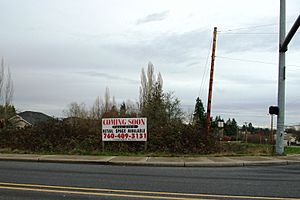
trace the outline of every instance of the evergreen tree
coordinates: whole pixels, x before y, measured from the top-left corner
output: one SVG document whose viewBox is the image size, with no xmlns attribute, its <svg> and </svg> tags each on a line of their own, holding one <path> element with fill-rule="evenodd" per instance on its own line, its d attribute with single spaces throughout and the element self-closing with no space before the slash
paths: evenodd
<svg viewBox="0 0 300 200">
<path fill-rule="evenodd" d="M 254 133 L 255 129 L 252 124 L 251 121 L 248 125 L 248 130 L 250 133 Z"/>
<path fill-rule="evenodd" d="M 224 128 L 224 134 L 228 136 L 235 136 L 237 134 L 238 128 L 237 122 L 236 122 L 234 118 L 231 121 L 230 117 L 226 122 Z"/>
<path fill-rule="evenodd" d="M 237 134 L 239 127 L 238 129 L 238 125 L 235 119 L 233 117 L 232 122 L 232 130 L 234 134 Z"/>
<path fill-rule="evenodd" d="M 201 127 L 202 129 L 205 125 L 205 122 L 206 120 L 204 107 L 202 102 L 200 98 L 198 96 L 196 100 L 195 109 L 193 115 L 193 124 Z"/>
<path fill-rule="evenodd" d="M 121 116 L 125 116 L 126 114 L 126 110 L 127 112 L 126 107 L 126 106 L 125 102 L 123 102 L 120 107 L 120 114 Z"/>
</svg>

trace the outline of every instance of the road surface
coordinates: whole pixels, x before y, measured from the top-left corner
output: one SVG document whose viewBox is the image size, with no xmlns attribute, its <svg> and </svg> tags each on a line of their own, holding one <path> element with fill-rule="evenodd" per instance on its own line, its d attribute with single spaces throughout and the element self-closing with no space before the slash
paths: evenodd
<svg viewBox="0 0 300 200">
<path fill-rule="evenodd" d="M 300 165 L 247 167 L 191 168 L 169 167 L 114 166 L 102 165 L 49 163 L 27 162 L 0 161 L 0 199 L 20 199 L 24 200 L 29 199 L 173 199 L 177 200 L 208 199 L 263 199 L 268 200 L 282 198 L 287 198 L 300 199 Z"/>
</svg>

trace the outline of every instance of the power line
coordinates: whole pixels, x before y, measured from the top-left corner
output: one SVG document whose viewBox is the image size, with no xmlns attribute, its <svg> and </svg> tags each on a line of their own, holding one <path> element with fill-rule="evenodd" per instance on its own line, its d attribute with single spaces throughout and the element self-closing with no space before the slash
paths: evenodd
<svg viewBox="0 0 300 200">
<path fill-rule="evenodd" d="M 229 31 L 244 30 L 251 29 L 264 28 L 270 26 L 278 26 L 278 25 L 277 23 L 274 23 L 270 24 L 266 24 L 260 25 L 248 26 L 237 28 L 229 29 L 224 31 L 231 32 Z"/>
<path fill-rule="evenodd" d="M 201 86 L 200 91 L 200 96 L 203 96 L 204 95 L 205 87 L 207 86 L 208 80 L 209 65 L 208 61 L 209 61 L 210 50 L 209 52 L 206 63 L 205 67 L 205 71 L 204 72 Z"/>
<path fill-rule="evenodd" d="M 206 75 L 208 71 L 208 63 L 210 52 L 210 51 L 212 44 L 212 38 L 211 38 L 208 50 L 208 55 L 207 53 L 206 61 L 204 67 L 204 71 L 202 77 L 201 83 L 198 95 L 200 96 L 198 97 L 202 96 L 204 85 L 207 79 L 207 76 Z"/>
<path fill-rule="evenodd" d="M 238 61 L 249 62 L 254 63 L 267 64 L 274 65 L 278 63 L 276 63 L 268 62 L 255 60 L 241 59 L 234 58 L 222 56 L 217 56 L 215 57 L 225 59 Z"/>
<path fill-rule="evenodd" d="M 219 32 L 223 33 L 236 31 L 243 30 L 247 30 L 251 29 L 251 30 L 264 28 L 273 26 L 278 27 L 278 23 L 273 23 L 269 24 L 265 24 L 257 25 L 247 26 L 235 28 L 229 29 L 222 31 Z M 290 23 L 294 22 L 291 20 L 289 20 L 285 23 Z"/>
<path fill-rule="evenodd" d="M 278 35 L 278 33 L 274 32 L 276 33 L 272 32 L 269 33 L 265 32 L 255 32 L 251 33 L 239 32 L 241 33 L 237 32 L 220 32 L 221 35 L 226 35 L 224 34 L 229 35 Z"/>
<path fill-rule="evenodd" d="M 237 28 L 233 28 L 221 31 L 219 31 L 217 32 L 221 34 L 220 35 L 228 34 L 239 35 L 277 35 L 280 33 L 278 32 L 256 32 L 254 31 L 265 29 L 263 28 L 274 27 L 278 27 L 278 23 L 273 23 L 271 24 L 267 24 L 257 25 L 241 27 Z M 290 20 L 286 22 L 288 23 L 292 23 L 292 20 Z M 250 31 L 252 31 L 253 32 L 248 32 Z M 246 30 L 247 32 L 245 32 Z"/>
<path fill-rule="evenodd" d="M 268 62 L 256 60 L 242 59 L 228 57 L 222 56 L 215 56 L 218 58 L 231 60 L 238 61 L 253 63 L 267 64 L 270 65 L 276 65 L 279 63 Z M 285 65 L 288 66 L 293 67 L 300 68 L 300 66 L 299 65 L 295 65 L 291 64 L 289 65 Z"/>
</svg>

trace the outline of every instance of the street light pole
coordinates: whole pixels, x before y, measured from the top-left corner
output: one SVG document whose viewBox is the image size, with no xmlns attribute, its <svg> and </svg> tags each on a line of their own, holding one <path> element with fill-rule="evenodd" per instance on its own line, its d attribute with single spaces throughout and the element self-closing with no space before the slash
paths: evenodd
<svg viewBox="0 0 300 200">
<path fill-rule="evenodd" d="M 284 146 L 283 142 L 284 136 L 284 131 L 285 109 L 285 80 L 286 76 L 285 57 L 285 52 L 279 51 L 279 67 L 278 88 L 278 101 L 279 113 L 277 119 L 276 143 L 276 153 L 280 155 L 284 154 Z M 286 24 L 285 3 L 286 5 L 285 0 L 280 0 L 280 14 L 279 35 L 279 49 L 280 49 L 285 39 Z"/>
</svg>

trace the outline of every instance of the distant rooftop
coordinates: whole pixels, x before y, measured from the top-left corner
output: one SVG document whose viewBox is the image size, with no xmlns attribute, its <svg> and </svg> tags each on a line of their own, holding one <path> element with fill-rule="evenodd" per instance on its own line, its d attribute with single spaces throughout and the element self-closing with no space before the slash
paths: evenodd
<svg viewBox="0 0 300 200">
<path fill-rule="evenodd" d="M 26 112 L 22 112 L 18 114 L 20 116 L 25 120 L 30 123 L 30 124 L 35 125 L 39 123 L 48 121 L 49 120 L 53 118 L 43 113 L 39 112 L 29 111 L 24 111 Z"/>
</svg>

